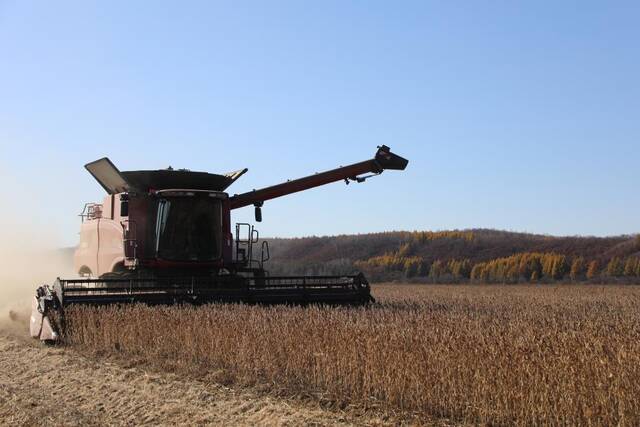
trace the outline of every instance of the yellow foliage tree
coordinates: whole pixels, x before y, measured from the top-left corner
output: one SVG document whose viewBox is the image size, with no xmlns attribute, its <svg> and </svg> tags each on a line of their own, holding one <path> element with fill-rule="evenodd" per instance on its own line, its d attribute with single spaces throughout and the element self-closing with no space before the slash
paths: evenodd
<svg viewBox="0 0 640 427">
<path fill-rule="evenodd" d="M 608 276 L 613 277 L 619 277 L 623 275 L 624 273 L 624 267 L 622 262 L 620 258 L 619 257 L 615 257 L 610 260 L 610 261 L 607 266 L 607 267 L 606 271 Z"/>
<path fill-rule="evenodd" d="M 624 272 L 624 276 L 628 277 L 632 277 L 635 276 L 636 271 L 638 262 L 638 258 L 634 257 L 628 257 L 625 263 Z"/>
<path fill-rule="evenodd" d="M 586 275 L 589 280 L 596 278 L 599 274 L 600 273 L 600 269 L 598 261 L 594 260 L 589 263 Z"/>
<path fill-rule="evenodd" d="M 580 257 L 576 257 L 573 261 L 571 266 L 570 275 L 571 280 L 576 281 L 581 279 L 584 273 L 585 266 L 585 262 L 584 258 Z"/>
</svg>

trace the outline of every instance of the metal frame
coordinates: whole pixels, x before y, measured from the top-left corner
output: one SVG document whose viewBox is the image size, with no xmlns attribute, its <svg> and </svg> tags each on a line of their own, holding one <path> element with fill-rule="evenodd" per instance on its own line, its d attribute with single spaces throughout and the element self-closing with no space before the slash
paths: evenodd
<svg viewBox="0 0 640 427">
<path fill-rule="evenodd" d="M 274 303 L 304 304 L 313 303 L 359 305 L 373 302 L 370 292 L 370 286 L 363 274 L 349 276 L 297 276 L 275 277 L 264 276 L 244 277 L 235 275 L 206 277 L 167 277 L 128 279 L 89 279 L 57 280 L 54 286 L 54 291 L 62 307 L 77 304 L 101 305 L 125 303 L 166 304 L 182 303 L 201 304 L 217 302 Z"/>
</svg>

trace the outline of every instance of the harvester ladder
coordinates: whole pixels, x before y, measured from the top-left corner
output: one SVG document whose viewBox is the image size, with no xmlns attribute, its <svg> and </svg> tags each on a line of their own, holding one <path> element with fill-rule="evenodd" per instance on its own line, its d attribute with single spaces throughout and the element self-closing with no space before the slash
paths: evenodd
<svg viewBox="0 0 640 427">
<path fill-rule="evenodd" d="M 129 266 L 135 266 L 137 263 L 137 240 L 136 225 L 135 221 L 127 219 L 122 221 L 123 229 L 123 237 L 125 260 L 125 264 Z"/>
<path fill-rule="evenodd" d="M 248 223 L 236 223 L 235 246 L 236 251 L 235 256 L 237 263 L 250 264 L 252 257 L 252 238 L 254 227 Z M 243 231 L 246 230 L 246 234 Z M 246 238 L 242 236 L 246 235 Z"/>
<path fill-rule="evenodd" d="M 262 246 L 262 254 L 260 255 L 260 259 L 253 259 L 253 245 L 259 242 L 259 232 L 254 226 L 248 223 L 236 223 L 236 229 L 235 244 L 236 252 L 235 254 L 236 262 L 240 263 L 251 268 L 256 264 L 261 268 L 264 261 L 268 260 L 269 249 L 267 244 Z M 247 231 L 243 234 L 243 229 Z M 265 253 L 265 247 L 266 245 L 266 256 Z M 242 237 L 244 234 L 246 237 Z"/>
</svg>

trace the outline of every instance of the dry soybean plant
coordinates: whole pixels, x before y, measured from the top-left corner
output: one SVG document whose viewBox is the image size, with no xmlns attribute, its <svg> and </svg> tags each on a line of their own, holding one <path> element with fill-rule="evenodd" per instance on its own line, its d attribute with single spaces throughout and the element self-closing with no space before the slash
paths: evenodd
<svg viewBox="0 0 640 427">
<path fill-rule="evenodd" d="M 373 289 L 380 303 L 368 308 L 356 308 L 214 305 L 199 307 L 136 307 L 76 308 L 69 310 L 67 343 L 92 354 L 114 354 L 190 375 L 217 375 L 217 379 L 245 385 L 271 385 L 292 394 L 318 394 L 337 402 L 382 406 L 393 410 L 476 423 L 503 424 L 552 424 L 637 425 L 640 421 L 640 315 L 638 311 L 640 288 L 619 286 L 431 286 L 381 285 Z"/>
</svg>

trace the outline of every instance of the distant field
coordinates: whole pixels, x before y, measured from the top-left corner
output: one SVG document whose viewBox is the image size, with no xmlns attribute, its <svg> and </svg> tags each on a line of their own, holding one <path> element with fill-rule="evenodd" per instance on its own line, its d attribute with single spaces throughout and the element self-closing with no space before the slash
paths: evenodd
<svg viewBox="0 0 640 427">
<path fill-rule="evenodd" d="M 117 354 L 154 367 L 235 384 L 260 385 L 281 393 L 310 395 L 346 408 L 350 403 L 359 409 L 373 407 L 430 419 L 441 418 L 463 422 L 501 424 L 555 424 L 638 425 L 640 421 L 640 287 L 627 286 L 401 285 L 374 285 L 377 304 L 368 308 L 357 308 L 226 306 L 149 308 L 141 306 L 118 308 L 78 308 L 69 311 L 69 344 L 84 352 L 99 355 Z"/>
</svg>

